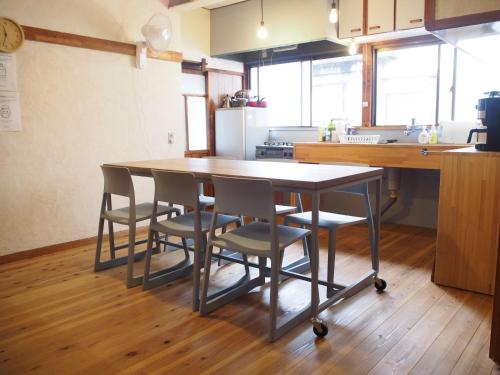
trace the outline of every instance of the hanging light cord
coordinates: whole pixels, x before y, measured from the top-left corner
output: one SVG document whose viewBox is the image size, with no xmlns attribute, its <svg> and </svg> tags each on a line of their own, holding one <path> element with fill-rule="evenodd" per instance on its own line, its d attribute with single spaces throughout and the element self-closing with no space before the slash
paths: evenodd
<svg viewBox="0 0 500 375">
<path fill-rule="evenodd" d="M 263 0 L 261 0 L 261 25 L 264 24 L 264 17 L 263 4 Z"/>
</svg>

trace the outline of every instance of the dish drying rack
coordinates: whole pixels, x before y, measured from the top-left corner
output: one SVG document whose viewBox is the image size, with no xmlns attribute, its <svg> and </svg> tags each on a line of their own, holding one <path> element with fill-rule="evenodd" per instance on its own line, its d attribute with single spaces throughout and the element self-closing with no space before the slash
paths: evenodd
<svg viewBox="0 0 500 375">
<path fill-rule="evenodd" d="M 339 135 L 339 140 L 341 144 L 377 144 L 380 138 L 380 135 L 360 135 L 358 134 L 354 135 L 350 135 L 346 134 L 344 135 Z"/>
</svg>

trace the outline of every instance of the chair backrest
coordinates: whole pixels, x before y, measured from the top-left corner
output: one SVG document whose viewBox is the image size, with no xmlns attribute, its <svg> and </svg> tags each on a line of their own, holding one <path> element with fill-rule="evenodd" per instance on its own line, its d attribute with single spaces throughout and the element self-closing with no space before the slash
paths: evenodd
<svg viewBox="0 0 500 375">
<path fill-rule="evenodd" d="M 134 189 L 131 175 L 129 169 L 125 167 L 109 166 L 102 165 L 101 168 L 104 178 L 104 193 L 112 194 L 129 197 L 129 198 L 134 196 Z"/>
<path fill-rule="evenodd" d="M 193 174 L 186 172 L 180 172 L 157 170 L 152 170 L 155 186 L 155 201 L 162 201 L 191 207 L 197 209 L 199 200 L 198 195 L 198 185 Z"/>
<path fill-rule="evenodd" d="M 261 179 L 234 178 L 218 176 L 212 176 L 212 180 L 215 190 L 215 212 L 236 214 L 263 219 L 273 222 L 275 217 L 275 211 L 274 192 L 270 181 Z"/>
</svg>

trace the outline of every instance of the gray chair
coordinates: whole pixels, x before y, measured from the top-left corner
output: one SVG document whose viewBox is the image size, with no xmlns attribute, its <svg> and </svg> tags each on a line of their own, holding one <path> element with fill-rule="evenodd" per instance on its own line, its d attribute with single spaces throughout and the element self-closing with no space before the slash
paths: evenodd
<svg viewBox="0 0 500 375">
<path fill-rule="evenodd" d="M 345 226 L 367 222 L 368 226 L 370 246 L 374 248 L 374 224 L 369 195 L 368 182 L 362 184 L 337 190 L 331 193 L 326 193 L 337 199 L 349 199 L 353 197 L 360 197 L 363 201 L 365 216 L 355 216 L 323 211 L 319 211 L 319 227 L 329 231 L 328 254 L 327 281 L 333 284 L 334 280 L 336 245 L 336 229 Z M 292 214 L 285 217 L 285 225 L 295 224 L 303 227 L 312 225 L 312 217 L 310 211 L 306 212 Z M 367 166 L 366 164 L 348 163 L 322 163 L 320 164 L 362 166 Z M 334 293 L 334 286 L 327 286 L 327 297 L 331 297 Z"/>
<path fill-rule="evenodd" d="M 132 178 L 128 169 L 123 167 L 105 166 L 101 166 L 104 178 L 104 189 L 101 203 L 95 260 L 94 271 L 99 271 L 111 268 L 119 265 L 128 264 L 126 284 L 128 288 L 142 284 L 142 276 L 134 276 L 134 261 L 144 258 L 145 252 L 135 253 L 135 245 L 146 242 L 142 241 L 136 242 L 136 223 L 151 218 L 153 207 L 153 203 L 142 203 L 136 205 L 134 188 Z M 125 225 L 129 226 L 128 240 L 128 244 L 115 246 L 114 239 L 114 232 L 113 223 Z M 101 255 L 104 223 L 106 219 L 108 221 L 109 231 L 110 253 L 110 260 L 105 261 L 101 261 Z M 129 206 L 116 209 L 112 209 L 112 195 L 116 195 L 128 197 L 129 201 Z M 173 213 L 179 215 L 181 211 L 171 206 L 157 206 L 156 211 L 158 216 L 165 215 L 172 216 Z M 128 248 L 128 255 L 116 258 L 116 250 Z M 157 250 L 160 247 L 159 238 L 156 237 Z"/>
<path fill-rule="evenodd" d="M 149 231 L 144 276 L 143 288 L 148 289 L 188 274 L 193 268 L 190 261 L 186 239 L 194 239 L 195 243 L 194 254 L 193 293 L 193 311 L 198 310 L 199 302 L 200 267 L 202 263 L 201 259 L 206 246 L 206 235 L 209 230 L 212 216 L 209 212 L 201 211 L 197 183 L 192 173 L 152 170 L 155 184 L 155 194 Z M 151 273 L 151 261 L 153 250 L 153 236 L 159 236 L 159 233 L 181 237 L 183 241 L 184 253 L 184 260 L 172 267 Z M 171 202 L 193 208 L 191 212 L 161 221 L 157 221 L 157 208 L 160 202 Z M 239 218 L 227 215 L 219 215 L 215 224 L 215 228 L 224 228 L 233 223 L 239 226 Z"/>
<path fill-rule="evenodd" d="M 216 198 L 209 235 L 201 297 L 200 315 L 205 315 L 236 298 L 265 283 L 265 266 L 268 257 L 271 261 L 270 326 L 269 331 L 269 340 L 274 341 L 283 330 L 283 325 L 278 327 L 277 323 L 278 301 L 278 287 L 282 258 L 286 247 L 310 234 L 309 230 L 298 228 L 277 225 L 274 198 L 274 192 L 270 181 L 238 178 L 232 178 L 213 176 L 212 180 L 215 188 Z M 244 259 L 249 255 L 257 256 L 259 260 L 259 273 L 257 277 L 251 278 L 247 267 L 245 267 L 245 276 L 233 285 L 211 295 L 208 294 L 210 275 L 211 260 L 214 246 L 220 248 L 228 248 L 241 253 Z M 215 233 L 216 225 L 219 215 L 225 212 L 249 216 L 263 219 L 267 222 L 253 222 L 230 231 L 219 235 Z"/>
<path fill-rule="evenodd" d="M 298 211 L 302 213 L 302 204 L 301 197 L 299 193 L 295 193 L 295 197 L 297 205 L 298 206 L 276 205 L 276 214 L 279 215 L 284 215 L 293 213 Z M 269 158 L 267 159 L 260 159 L 257 161 L 266 162 L 274 162 L 295 163 L 299 163 L 299 161 L 294 159 L 286 159 L 280 158 L 282 159 L 274 158 Z"/>
</svg>

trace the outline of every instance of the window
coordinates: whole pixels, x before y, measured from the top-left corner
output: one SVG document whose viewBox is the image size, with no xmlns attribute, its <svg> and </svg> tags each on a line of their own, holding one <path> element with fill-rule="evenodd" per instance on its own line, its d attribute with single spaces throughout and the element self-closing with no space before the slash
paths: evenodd
<svg viewBox="0 0 500 375">
<path fill-rule="evenodd" d="M 331 119 L 341 119 L 356 125 L 361 125 L 362 99 L 362 55 L 351 56 L 325 59 L 299 61 L 287 63 L 256 67 L 250 68 L 250 87 L 254 94 L 266 99 L 268 106 L 269 119 L 272 126 L 312 126 L 325 125 Z"/>
<path fill-rule="evenodd" d="M 186 150 L 190 151 L 205 150 L 208 148 L 207 126 L 207 102 L 205 92 L 205 79 L 204 75 L 183 73 L 181 81 L 183 96 L 183 100 L 186 134 Z"/>
<path fill-rule="evenodd" d="M 323 125 L 331 119 L 342 119 L 355 125 L 360 125 L 362 121 L 361 117 L 362 95 L 362 66 L 363 64 L 361 55 L 356 55 L 337 58 L 317 60 L 312 61 L 312 125 L 315 126 Z"/>
<path fill-rule="evenodd" d="M 187 150 L 191 151 L 200 150 L 205 150 L 208 148 L 207 143 L 207 119 L 206 112 L 207 106 L 205 97 L 185 95 L 186 114 L 187 138 Z"/>
<path fill-rule="evenodd" d="M 265 98 L 268 103 L 268 114 L 269 122 L 275 126 L 294 126 L 301 125 L 302 79 L 302 75 L 301 62 L 293 62 L 284 64 L 264 66 L 259 68 L 258 76 L 258 93 L 261 98 Z"/>
<path fill-rule="evenodd" d="M 389 125 L 402 125 L 409 124 L 414 117 L 419 124 L 430 124 L 435 123 L 437 110 L 436 105 L 439 44 L 391 50 L 378 50 L 376 58 L 377 69 L 376 78 L 376 124 Z"/>
<path fill-rule="evenodd" d="M 389 50 L 376 50 L 376 86 L 374 95 L 375 107 L 375 125 L 408 125 L 414 117 L 418 124 L 433 124 L 437 122 L 453 120 L 462 121 L 476 121 L 476 111 L 475 107 L 479 98 L 486 92 L 496 90 L 500 85 L 500 77 L 487 65 L 457 48 L 445 43 L 433 43 L 435 44 L 412 47 L 408 47 Z M 475 53 L 482 54 L 476 49 L 482 49 L 485 54 L 496 49 L 485 39 L 474 41 Z"/>
</svg>

